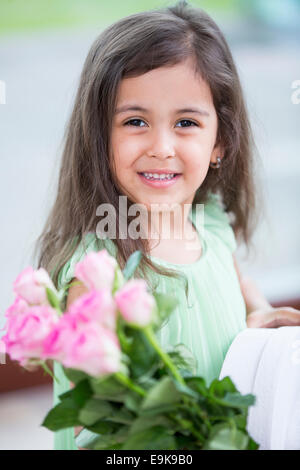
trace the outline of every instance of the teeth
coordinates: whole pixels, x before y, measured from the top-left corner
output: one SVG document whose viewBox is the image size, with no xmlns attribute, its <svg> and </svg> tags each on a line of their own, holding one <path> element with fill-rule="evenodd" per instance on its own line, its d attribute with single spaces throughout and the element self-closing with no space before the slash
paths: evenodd
<svg viewBox="0 0 300 470">
<path fill-rule="evenodd" d="M 144 172 L 146 173 L 141 173 L 148 179 L 159 179 L 157 180 L 171 179 L 173 178 L 175 174 L 159 174 L 161 175 L 154 173 L 154 174 Z"/>
</svg>

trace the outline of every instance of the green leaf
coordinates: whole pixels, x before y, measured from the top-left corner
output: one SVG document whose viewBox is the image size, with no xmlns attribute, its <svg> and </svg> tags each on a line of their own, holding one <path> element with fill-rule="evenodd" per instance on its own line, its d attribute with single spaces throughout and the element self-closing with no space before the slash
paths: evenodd
<svg viewBox="0 0 300 470">
<path fill-rule="evenodd" d="M 127 394 L 124 401 L 124 405 L 131 411 L 135 413 L 138 413 L 140 409 L 141 404 L 143 399 L 141 396 L 134 392 L 129 391 Z"/>
<path fill-rule="evenodd" d="M 123 445 L 123 443 L 115 443 L 111 446 L 109 445 L 105 447 L 102 447 L 101 451 L 102 450 L 106 451 L 111 450 L 121 450 Z"/>
<path fill-rule="evenodd" d="M 214 379 L 211 383 L 209 387 L 209 393 L 211 396 L 222 397 L 224 396 L 226 392 L 228 392 L 233 393 L 238 391 L 229 376 L 225 376 L 222 380 Z"/>
<path fill-rule="evenodd" d="M 123 275 L 125 279 L 125 280 L 129 280 L 133 275 L 140 262 L 142 255 L 141 250 L 137 250 L 133 253 L 132 253 L 128 259 L 124 269 L 123 270 Z"/>
<path fill-rule="evenodd" d="M 155 415 L 153 416 L 139 416 L 132 424 L 130 428 L 129 435 L 131 435 L 137 433 L 154 426 L 162 426 L 169 429 L 173 429 L 174 427 L 174 422 L 165 416 L 159 415 Z"/>
<path fill-rule="evenodd" d="M 98 440 L 95 442 L 94 446 L 94 450 L 99 450 L 118 449 L 123 448 L 119 445 L 122 444 L 128 437 L 129 426 L 122 426 L 115 434 L 105 435 L 100 436 Z"/>
<path fill-rule="evenodd" d="M 113 423 L 115 422 L 100 419 L 100 420 L 95 423 L 92 425 L 87 425 L 86 428 L 90 431 L 99 434 L 103 435 L 106 434 L 111 434 L 117 431 L 120 427 L 119 423 Z"/>
<path fill-rule="evenodd" d="M 129 349 L 128 348 L 127 353 L 131 361 L 131 371 L 132 379 L 134 380 L 149 373 L 150 368 L 154 372 L 158 366 L 159 360 L 157 353 L 149 342 L 145 335 L 143 331 L 131 328 L 130 329 L 130 337 L 132 338 L 132 342 Z M 151 368 L 155 366 L 155 370 Z"/>
<path fill-rule="evenodd" d="M 58 396 L 60 400 L 60 401 L 64 401 L 63 400 L 68 398 L 72 399 L 72 394 L 73 390 L 72 389 L 68 390 L 69 391 L 63 393 Z"/>
<path fill-rule="evenodd" d="M 60 310 L 60 301 L 56 294 L 51 288 L 47 287 L 46 288 L 46 292 L 47 298 L 49 302 L 50 305 L 54 308 Z"/>
<path fill-rule="evenodd" d="M 80 424 L 78 416 L 79 409 L 71 398 L 64 400 L 49 411 L 41 426 L 45 427 L 52 431 L 58 431 L 58 430 L 76 426 Z"/>
<path fill-rule="evenodd" d="M 249 438 L 245 433 L 235 428 L 231 428 L 226 422 L 221 424 L 217 424 L 213 426 L 208 442 L 205 444 L 204 449 L 207 450 L 243 450 L 247 449 Z"/>
<path fill-rule="evenodd" d="M 181 371 L 183 370 L 192 372 L 194 374 L 196 373 L 197 367 L 197 361 L 192 352 L 182 343 L 180 343 L 175 346 L 173 350 L 169 351 L 167 351 L 172 360 L 172 361 L 177 368 Z"/>
<path fill-rule="evenodd" d="M 114 294 L 117 290 L 121 288 L 125 282 L 122 272 L 119 266 L 120 265 L 117 265 L 115 271 L 114 281 L 113 283 L 112 290 L 112 294 Z"/>
<path fill-rule="evenodd" d="M 255 396 L 251 394 L 243 395 L 242 395 L 238 392 L 234 392 L 236 393 L 226 393 L 223 399 L 218 399 L 218 404 L 225 406 L 237 408 L 247 408 L 255 403 Z"/>
<path fill-rule="evenodd" d="M 211 383 L 208 391 L 209 395 L 216 404 L 227 407 L 236 408 L 247 408 L 255 403 L 255 396 L 250 394 L 245 395 L 241 395 L 234 384 L 231 379 L 227 376 L 221 380 L 216 379 Z"/>
<path fill-rule="evenodd" d="M 189 377 L 185 380 L 188 386 L 192 389 L 196 391 L 201 395 L 204 397 L 205 397 L 208 395 L 208 391 L 205 380 L 203 377 L 199 377 L 195 376 L 193 377 Z"/>
<path fill-rule="evenodd" d="M 157 309 L 157 313 L 158 317 L 156 321 L 154 321 L 153 325 L 153 329 L 155 330 L 162 326 L 167 320 L 170 315 L 176 307 L 178 304 L 178 299 L 175 297 L 168 294 L 158 292 L 154 292 L 153 295 L 156 301 Z"/>
<path fill-rule="evenodd" d="M 199 445 L 196 445 L 193 441 L 190 436 L 177 435 L 175 436 L 176 442 L 176 448 L 180 450 L 200 450 L 200 449 Z"/>
<path fill-rule="evenodd" d="M 124 396 L 127 392 L 127 388 L 122 384 L 112 375 L 106 377 L 94 378 L 90 379 L 90 384 L 93 391 L 97 397 L 101 398 L 106 397 L 110 397 L 107 399 L 111 400 L 115 399 L 116 400 L 121 399 L 118 401 L 123 401 Z"/>
<path fill-rule="evenodd" d="M 198 401 L 199 395 L 193 390 L 187 386 L 183 384 L 182 384 L 175 379 L 174 378 L 174 383 L 176 390 L 182 394 L 183 394 L 192 398 L 197 401 Z"/>
<path fill-rule="evenodd" d="M 179 431 L 181 432 L 186 431 L 192 431 L 194 427 L 194 426 L 193 422 L 189 419 L 181 418 L 179 414 L 177 414 L 177 422 L 176 427 L 177 426 Z M 190 434 L 189 432 L 188 434 Z"/>
<path fill-rule="evenodd" d="M 75 403 L 81 408 L 83 407 L 93 394 L 93 391 L 90 385 L 88 380 L 84 380 L 80 382 L 71 390 L 72 394 L 72 397 Z"/>
<path fill-rule="evenodd" d="M 176 450 L 176 442 L 173 436 L 170 431 L 161 426 L 155 426 L 150 428 L 132 435 L 128 438 L 122 447 L 122 450 Z"/>
<path fill-rule="evenodd" d="M 66 392 L 58 396 L 61 401 L 68 398 L 72 399 L 76 405 L 80 408 L 82 408 L 88 399 L 92 396 L 93 392 L 88 380 L 83 380 L 79 382 L 78 381 L 77 385 Z"/>
<path fill-rule="evenodd" d="M 149 369 L 148 374 L 144 374 L 144 375 L 139 377 L 136 381 L 137 384 L 142 386 L 145 390 L 149 390 L 151 388 L 157 383 L 157 379 L 156 379 L 152 377 L 157 370 L 158 370 L 159 366 L 158 364 L 154 364 L 150 370 Z"/>
<path fill-rule="evenodd" d="M 175 403 L 159 405 L 148 409 L 143 410 L 142 408 L 140 411 L 140 415 L 143 416 L 150 416 L 159 414 L 170 413 L 175 413 L 178 407 L 178 402 Z"/>
<path fill-rule="evenodd" d="M 90 398 L 86 403 L 79 413 L 79 419 L 82 424 L 87 425 L 91 425 L 95 423 L 99 420 L 111 415 L 113 412 L 113 407 L 106 401 L 101 400 L 94 398 Z"/>
<path fill-rule="evenodd" d="M 65 374 L 68 379 L 76 385 L 76 384 L 85 379 L 90 379 L 90 376 L 84 372 L 80 370 L 69 368 L 67 368 L 63 367 L 64 374 Z"/>
<path fill-rule="evenodd" d="M 170 406 L 175 403 L 179 403 L 181 396 L 176 387 L 173 380 L 168 376 L 164 376 L 156 385 L 149 390 L 141 405 L 141 410 L 145 411 L 147 410 L 151 410 L 154 408 L 167 405 Z"/>
<path fill-rule="evenodd" d="M 248 450 L 255 450 L 259 449 L 259 444 L 255 441 L 249 436 Z"/>
<path fill-rule="evenodd" d="M 117 327 L 116 331 L 119 339 L 122 352 L 127 354 L 131 347 L 133 340 L 133 338 L 126 334 L 125 329 L 126 331 L 127 324 L 123 318 L 119 314 L 117 321 Z"/>
<path fill-rule="evenodd" d="M 240 430 L 245 430 L 247 426 L 247 413 L 243 413 L 245 414 L 238 414 L 233 417 L 234 420 L 236 424 L 237 428 L 242 429 Z"/>
<path fill-rule="evenodd" d="M 121 409 L 117 410 L 116 409 L 112 415 L 105 418 L 111 422 L 114 422 L 122 424 L 131 424 L 131 422 L 135 419 L 135 415 L 131 412 L 124 406 Z"/>
</svg>

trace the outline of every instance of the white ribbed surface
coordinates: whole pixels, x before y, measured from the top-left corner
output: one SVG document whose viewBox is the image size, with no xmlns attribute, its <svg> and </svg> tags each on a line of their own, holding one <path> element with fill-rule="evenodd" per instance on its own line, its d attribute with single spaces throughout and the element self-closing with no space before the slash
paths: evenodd
<svg viewBox="0 0 300 470">
<path fill-rule="evenodd" d="M 274 329 L 248 329 L 239 333 L 233 342 L 227 354 L 221 371 L 220 378 L 230 376 L 238 389 L 243 394 L 251 393 L 256 396 L 256 404 L 249 409 L 248 422 L 248 431 L 253 438 L 260 446 L 260 450 L 300 450 L 300 326 L 287 326 Z"/>
</svg>

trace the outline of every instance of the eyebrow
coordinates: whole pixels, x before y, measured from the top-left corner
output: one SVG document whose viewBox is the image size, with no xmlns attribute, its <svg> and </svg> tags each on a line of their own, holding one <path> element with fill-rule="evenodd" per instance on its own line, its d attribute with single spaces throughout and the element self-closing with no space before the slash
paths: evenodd
<svg viewBox="0 0 300 470">
<path fill-rule="evenodd" d="M 115 114 L 120 114 L 129 111 L 139 111 L 147 113 L 150 111 L 143 107 L 136 105 L 125 105 L 116 109 Z M 175 110 L 176 115 L 177 114 L 184 113 L 191 113 L 198 114 L 202 116 L 209 116 L 209 114 L 207 111 L 197 108 L 184 108 Z"/>
</svg>

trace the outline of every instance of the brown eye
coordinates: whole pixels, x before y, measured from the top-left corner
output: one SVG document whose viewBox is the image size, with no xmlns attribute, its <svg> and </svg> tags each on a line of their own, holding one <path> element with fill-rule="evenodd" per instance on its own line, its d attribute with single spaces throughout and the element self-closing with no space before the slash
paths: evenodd
<svg viewBox="0 0 300 470">
<path fill-rule="evenodd" d="M 190 120 L 185 119 L 178 122 L 180 122 L 180 123 L 184 122 L 185 123 L 190 123 L 194 125 L 195 126 L 197 126 L 197 124 Z M 182 126 L 185 127 L 192 127 L 188 125 L 189 126 Z"/>
<path fill-rule="evenodd" d="M 132 119 L 128 121 L 123 125 L 128 125 L 136 127 L 141 127 L 138 125 L 132 124 L 130 123 L 139 122 L 145 122 L 140 119 Z"/>
<path fill-rule="evenodd" d="M 126 125 L 136 127 L 141 127 L 140 125 L 139 125 L 135 123 L 144 122 L 143 120 L 136 118 L 128 121 L 123 125 Z M 178 122 L 183 123 L 188 123 L 192 125 L 188 125 L 180 126 L 184 128 L 187 127 L 191 127 L 195 126 L 198 127 L 198 125 L 194 122 L 190 120 L 186 119 L 184 119 Z M 145 126 L 141 126 L 143 127 Z"/>
</svg>

